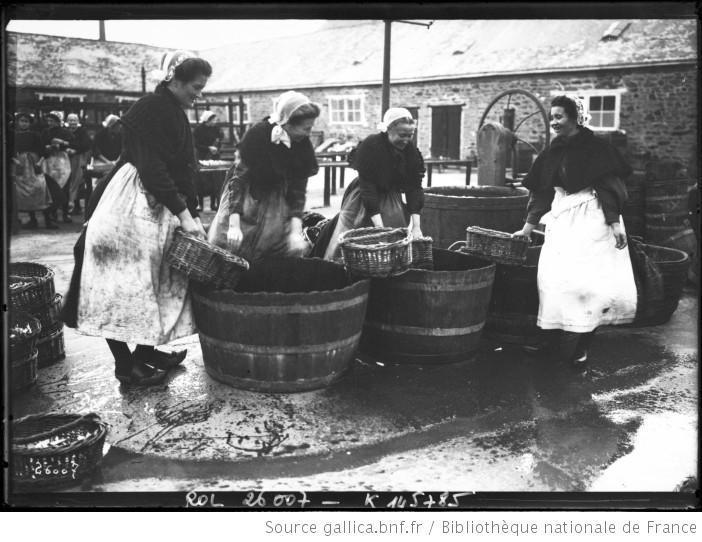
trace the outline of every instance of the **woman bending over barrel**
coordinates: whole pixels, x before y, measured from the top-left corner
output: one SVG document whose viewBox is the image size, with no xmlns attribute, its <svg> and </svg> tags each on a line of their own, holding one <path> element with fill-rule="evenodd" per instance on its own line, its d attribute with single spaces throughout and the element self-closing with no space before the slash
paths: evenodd
<svg viewBox="0 0 702 542">
<path fill-rule="evenodd" d="M 305 204 L 308 178 L 316 174 L 318 167 L 309 135 L 321 109 L 300 92 L 288 91 L 279 97 L 272 115 L 250 128 L 245 134 L 239 146 L 240 161 L 230 171 L 222 196 L 220 207 L 209 231 L 208 240 L 213 243 L 233 251 L 252 262 L 271 256 L 302 255 L 307 246 L 302 234 L 302 215 Z"/>
<path fill-rule="evenodd" d="M 358 171 L 358 177 L 350 183 L 343 196 L 340 212 L 321 231 L 311 254 L 331 261 L 339 258 L 338 237 L 349 229 L 371 226 L 382 227 L 411 227 L 412 237 L 421 237 L 420 216 L 424 201 L 422 184 L 425 168 L 421 154 L 412 142 L 416 123 L 406 108 L 389 108 L 379 126 L 380 133 L 371 135 L 361 142 L 350 161 L 352 167 Z M 407 204 L 403 204 L 401 193 L 405 193 Z"/>
<path fill-rule="evenodd" d="M 115 373 L 118 380 L 126 385 L 151 385 L 163 380 L 168 369 L 180 363 L 185 357 L 185 351 L 169 355 L 153 347 L 194 333 L 186 275 L 167 266 L 164 256 L 177 226 L 189 233 L 203 237 L 205 233 L 198 217 L 195 183 L 196 167 L 191 130 L 184 109 L 190 107 L 203 90 L 212 71 L 209 62 L 181 52 L 165 54 L 162 63 L 163 79 L 154 92 L 138 100 L 123 117 L 123 146 L 120 158 L 108 178 L 97 187 L 88 209 L 84 255 L 76 252 L 77 261 L 71 286 L 80 285 L 77 300 L 69 293 L 63 317 L 71 325 L 70 305 L 77 304 L 77 328 L 80 332 L 106 338 L 115 359 Z M 133 352 L 127 347 L 128 342 L 138 344 Z"/>
<path fill-rule="evenodd" d="M 592 131 L 582 125 L 582 108 L 573 100 L 563 95 L 552 99 L 550 115 L 552 128 L 556 135 L 550 146 L 539 155 L 523 183 L 530 191 L 526 224 L 514 236 L 529 236 L 539 221 L 545 224 L 545 242 L 541 251 L 538 267 L 539 310 L 537 324 L 542 330 L 563 330 L 559 340 L 561 361 L 578 365 L 586 364 L 589 345 L 598 326 L 633 322 L 636 310 L 637 294 L 629 253 L 625 248 L 628 243 L 620 216 L 627 196 L 622 180 L 631 174 L 631 169 L 614 147 L 596 137 Z M 541 348 L 547 351 L 556 344 L 551 342 Z"/>
</svg>

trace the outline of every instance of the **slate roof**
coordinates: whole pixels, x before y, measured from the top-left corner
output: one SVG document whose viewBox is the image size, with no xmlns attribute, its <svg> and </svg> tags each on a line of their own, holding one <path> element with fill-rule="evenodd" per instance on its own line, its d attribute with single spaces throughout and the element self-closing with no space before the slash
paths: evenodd
<svg viewBox="0 0 702 542">
<path fill-rule="evenodd" d="M 399 23 L 392 24 L 391 80 L 396 82 L 475 77 L 489 75 L 567 71 L 697 61 L 697 25 L 694 19 L 640 20 L 620 20 L 625 31 L 615 40 L 602 40 L 603 34 L 616 20 L 553 20 L 436 20 L 430 28 Z M 207 88 L 208 93 L 247 90 L 267 90 L 381 84 L 384 29 L 382 21 L 331 21 L 319 31 L 298 36 L 279 38 L 268 36 L 265 40 L 237 44 L 200 51 L 200 55 L 213 65 L 213 74 Z M 144 45 L 30 34 L 8 33 L 8 60 L 9 82 L 19 85 L 133 91 L 141 91 L 140 67 L 143 63 L 147 71 L 147 88 L 151 89 L 157 81 L 154 72 L 165 49 Z"/>
<path fill-rule="evenodd" d="M 391 81 L 395 82 L 470 77 L 482 75 L 539 72 L 637 65 L 697 59 L 696 20 L 633 20 L 617 40 L 601 41 L 602 36 L 615 20 L 436 20 L 430 28 L 400 23 L 392 23 Z M 254 90 L 363 84 L 380 84 L 382 75 L 384 25 L 380 20 L 336 27 L 331 23 L 328 28 L 306 35 L 241 44 L 201 51 L 201 55 L 212 63 L 214 72 L 207 91 Z"/>
</svg>

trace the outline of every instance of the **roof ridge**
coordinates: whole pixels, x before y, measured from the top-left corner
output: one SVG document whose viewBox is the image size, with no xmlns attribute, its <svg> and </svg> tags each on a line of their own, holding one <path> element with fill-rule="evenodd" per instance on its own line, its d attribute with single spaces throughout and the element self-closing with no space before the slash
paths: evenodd
<svg viewBox="0 0 702 542">
<path fill-rule="evenodd" d="M 57 38 L 67 40 L 76 40 L 99 43 L 130 45 L 149 48 L 161 51 L 168 50 L 176 50 L 172 48 L 159 46 L 136 42 L 129 42 L 113 40 L 109 39 L 105 40 L 101 40 L 96 38 L 89 38 L 70 36 L 65 36 L 32 32 L 11 31 L 7 31 L 8 36 L 13 34 L 17 36 L 22 35 L 27 36 L 40 37 Z"/>
</svg>

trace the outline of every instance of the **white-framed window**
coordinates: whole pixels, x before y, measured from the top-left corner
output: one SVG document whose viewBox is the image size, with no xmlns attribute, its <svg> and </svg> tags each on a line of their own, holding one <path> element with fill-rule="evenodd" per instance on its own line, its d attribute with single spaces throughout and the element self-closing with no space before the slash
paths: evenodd
<svg viewBox="0 0 702 542">
<path fill-rule="evenodd" d="M 621 96 L 627 89 L 591 89 L 593 90 L 571 91 L 551 91 L 551 96 L 562 95 L 580 99 L 583 103 L 587 120 L 585 125 L 595 131 L 614 131 L 619 130 L 620 126 Z"/>
<path fill-rule="evenodd" d="M 363 96 L 357 95 L 347 95 L 345 96 L 329 96 L 328 98 L 330 123 L 335 124 L 364 124 Z"/>
</svg>

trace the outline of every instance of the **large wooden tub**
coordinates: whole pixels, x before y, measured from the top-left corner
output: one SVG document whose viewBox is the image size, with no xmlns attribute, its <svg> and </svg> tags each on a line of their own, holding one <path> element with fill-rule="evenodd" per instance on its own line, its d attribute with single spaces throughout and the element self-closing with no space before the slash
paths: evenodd
<svg viewBox="0 0 702 542">
<path fill-rule="evenodd" d="M 505 187 L 483 186 L 479 187 L 441 187 L 425 189 L 425 201 L 422 213 L 422 230 L 425 235 L 432 237 L 436 248 L 447 248 L 456 241 L 465 240 L 467 226 L 477 226 L 511 233 L 523 227 L 526 216 L 528 197 L 528 190 Z"/>
<path fill-rule="evenodd" d="M 372 279 L 367 316 L 363 332 L 361 349 L 383 361 L 394 363 L 443 363 L 467 361 L 473 357 L 478 347 L 486 317 L 494 280 L 495 264 L 466 254 L 435 248 L 433 252 L 434 271 L 412 269 L 401 276 L 385 279 Z"/>
<path fill-rule="evenodd" d="M 368 300 L 369 280 L 352 282 L 341 265 L 317 259 L 279 258 L 252 265 L 250 270 L 243 275 L 235 290 L 208 290 L 200 287 L 193 290 L 193 310 L 199 333 L 205 367 L 209 375 L 220 381 L 239 388 L 268 392 L 298 392 L 326 386 L 341 377 L 350 366 L 359 343 Z"/>
</svg>

